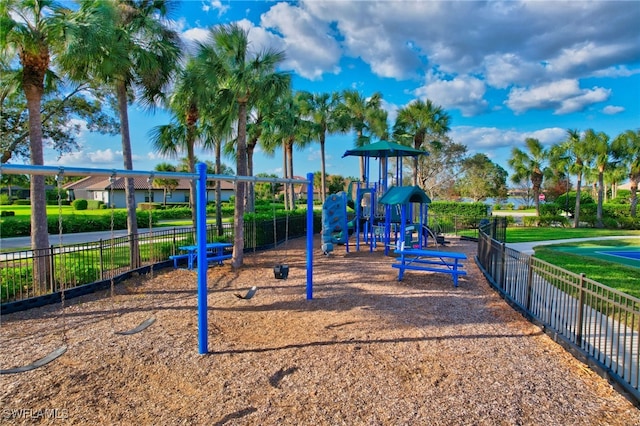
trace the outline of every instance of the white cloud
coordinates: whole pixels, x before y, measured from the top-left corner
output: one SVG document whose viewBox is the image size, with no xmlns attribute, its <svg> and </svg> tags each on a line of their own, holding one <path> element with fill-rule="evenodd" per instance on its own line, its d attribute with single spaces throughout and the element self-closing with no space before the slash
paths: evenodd
<svg viewBox="0 0 640 426">
<path fill-rule="evenodd" d="M 279 43 L 286 52 L 287 57 L 282 68 L 292 69 L 302 76 L 311 80 L 319 80 L 324 72 L 337 74 L 340 70 L 338 63 L 342 53 L 328 22 L 324 22 L 311 15 L 306 9 L 293 6 L 287 3 L 278 3 L 262 16 L 260 23 L 262 27 L 276 32 L 279 36 Z M 270 42 L 274 41 L 273 33 L 268 33 L 271 37 Z"/>
<path fill-rule="evenodd" d="M 622 112 L 625 111 L 625 107 L 610 105 L 603 108 L 602 112 L 605 114 L 610 115 L 614 115 Z"/>
<path fill-rule="evenodd" d="M 229 10 L 230 6 L 229 4 L 225 5 L 224 6 L 220 0 L 210 0 L 202 2 L 202 9 L 204 12 L 208 12 L 211 10 L 217 10 L 219 17 L 225 14 Z"/>
<path fill-rule="evenodd" d="M 592 76 L 597 77 L 605 77 L 603 78 L 610 77 L 614 78 L 617 77 L 629 77 L 640 73 L 640 69 L 633 69 L 635 70 L 630 69 L 626 66 L 622 65 L 616 65 L 603 70 L 599 70 L 593 73 Z"/>
<path fill-rule="evenodd" d="M 288 48 L 305 43 L 313 47 L 326 45 L 326 36 L 335 36 L 348 57 L 360 58 L 379 76 L 400 79 L 408 79 L 435 69 L 450 75 L 474 75 L 496 88 L 506 88 L 513 85 L 528 86 L 565 78 L 587 77 L 640 57 L 637 23 L 640 19 L 640 8 L 630 8 L 628 2 L 530 2 L 526 1 L 456 2 L 385 1 L 381 2 L 349 1 L 319 1 L 307 0 L 296 4 L 278 3 L 266 15 L 264 25 L 274 25 L 282 35 Z M 295 53 L 292 57 L 318 65 L 304 75 L 313 78 L 325 72 L 335 72 L 335 61 L 316 61 L 314 52 L 308 59 Z M 327 24 L 334 32 L 326 32 Z M 303 67 L 298 62 L 295 69 Z"/>
<path fill-rule="evenodd" d="M 511 90 L 505 103 L 510 108 L 517 114 L 523 113 L 529 110 L 536 109 L 550 109 L 554 110 L 554 114 L 566 114 L 583 110 L 592 104 L 604 101 L 608 99 L 610 95 L 610 90 L 598 87 L 590 89 L 581 89 L 577 80 L 567 79 L 561 80 L 539 85 L 531 88 L 515 88 Z"/>
<path fill-rule="evenodd" d="M 183 32 L 182 35 L 183 39 L 188 42 L 192 42 L 196 41 L 199 42 L 203 42 L 207 40 L 209 36 L 209 30 L 204 28 L 192 28 Z"/>
<path fill-rule="evenodd" d="M 541 129 L 531 132 L 508 129 L 501 129 L 494 127 L 484 127 L 458 126 L 451 129 L 451 137 L 457 143 L 461 143 L 467 145 L 470 150 L 481 152 L 489 152 L 494 149 L 507 148 L 522 146 L 527 138 L 533 138 L 537 139 L 544 145 L 551 145 L 562 141 L 566 136 L 566 130 L 557 127 Z"/>
<path fill-rule="evenodd" d="M 544 67 L 540 64 L 525 61 L 517 53 L 506 53 L 504 54 L 494 54 L 487 56 L 484 60 L 486 82 L 490 86 L 501 89 L 506 88 L 514 84 L 519 85 L 534 81 L 540 74 L 544 72 Z"/>
<path fill-rule="evenodd" d="M 122 163 L 122 151 L 114 151 L 109 148 L 104 150 L 86 151 L 82 150 L 75 152 L 62 155 L 58 161 L 58 164 L 78 166 L 79 164 L 86 165 L 93 165 L 97 164 L 102 165 L 107 164 Z"/>
<path fill-rule="evenodd" d="M 427 80 L 425 85 L 415 90 L 415 95 L 421 98 L 429 99 L 446 109 L 454 108 L 460 110 L 463 116 L 473 116 L 483 112 L 487 108 L 488 103 L 484 98 L 486 88 L 484 82 L 477 78 L 467 75 L 454 78 L 450 80 L 438 80 L 431 74 L 427 76 Z"/>
</svg>

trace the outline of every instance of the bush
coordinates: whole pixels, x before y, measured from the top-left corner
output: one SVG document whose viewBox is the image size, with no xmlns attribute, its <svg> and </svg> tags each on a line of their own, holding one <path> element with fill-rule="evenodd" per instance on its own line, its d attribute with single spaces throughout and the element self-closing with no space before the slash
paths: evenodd
<svg viewBox="0 0 640 426">
<path fill-rule="evenodd" d="M 104 206 L 104 202 L 99 200 L 87 200 L 87 209 L 90 210 L 98 210 L 104 208 L 101 206 Z"/>
<path fill-rule="evenodd" d="M 62 200 L 67 200 L 68 196 L 68 194 L 67 190 L 63 189 L 59 191 L 56 187 L 56 189 L 50 190 L 46 190 L 45 193 L 46 201 L 48 202 L 52 202 L 52 204 L 57 204 L 58 200 L 58 191 L 59 193 L 61 201 Z"/>
<path fill-rule="evenodd" d="M 154 217 L 154 220 L 181 219 L 191 218 L 191 210 L 187 207 L 176 207 L 172 208 L 163 210 L 153 210 L 152 216 Z M 148 209 L 147 211 L 138 213 L 138 216 L 143 216 L 148 218 Z"/>
<path fill-rule="evenodd" d="M 559 214 L 561 210 L 559 206 L 555 203 L 542 203 L 539 205 L 540 215 L 541 216 L 554 216 L 559 215 Z"/>
<path fill-rule="evenodd" d="M 138 204 L 138 208 L 143 211 L 147 210 L 151 210 L 162 209 L 162 205 L 161 203 L 149 202 L 143 202 L 145 203 L 140 203 Z"/>
<path fill-rule="evenodd" d="M 463 216 L 478 217 L 483 217 L 487 216 L 488 205 L 479 202 L 475 203 L 449 202 L 444 201 L 439 201 L 433 202 L 429 205 L 429 214 L 447 214 Z"/>
<path fill-rule="evenodd" d="M 572 191 L 567 194 L 560 195 L 555 202 L 561 209 L 567 211 L 573 217 L 575 213 L 576 196 L 576 192 Z M 592 197 L 585 191 L 581 191 L 580 201 L 581 203 L 580 210 L 581 216 L 583 213 L 586 206 L 590 205 L 596 206 L 596 204 Z M 595 214 L 595 210 L 593 210 L 593 214 Z"/>
<path fill-rule="evenodd" d="M 9 205 L 11 204 L 11 200 L 8 194 L 0 194 L 0 205 Z"/>
<path fill-rule="evenodd" d="M 75 210 L 87 210 L 88 206 L 88 201 L 85 199 L 77 199 L 72 202 L 72 206 L 74 209 Z"/>
<path fill-rule="evenodd" d="M 618 225 L 620 228 L 625 229 L 640 229 L 640 217 L 633 218 L 631 217 L 621 217 L 617 219 Z"/>
<path fill-rule="evenodd" d="M 33 282 L 32 271 L 32 267 L 9 267 L 0 269 L 0 295 L 2 302 L 4 302 L 15 296 L 18 291 L 24 284 Z"/>
<path fill-rule="evenodd" d="M 555 226 L 568 227 L 569 223 L 568 219 L 562 215 L 547 215 L 545 216 L 541 216 L 538 221 L 538 226 Z"/>
<path fill-rule="evenodd" d="M 3 219 L 2 224 L 0 227 L 0 237 L 4 238 L 20 236 L 29 236 L 31 227 L 30 226 L 30 217 L 10 217 Z"/>
<path fill-rule="evenodd" d="M 8 217 L 15 216 L 15 211 L 4 211 L 0 212 L 0 217 Z"/>
<path fill-rule="evenodd" d="M 100 279 L 100 270 L 97 264 L 89 264 L 85 262 L 80 262 L 70 259 L 65 261 L 64 270 L 62 265 L 57 265 L 55 272 L 55 279 L 60 287 L 65 287 L 76 286 L 91 283 Z"/>
<path fill-rule="evenodd" d="M 618 189 L 616 198 L 612 199 L 610 203 L 617 204 L 630 204 L 631 192 L 632 191 L 623 189 Z"/>
<path fill-rule="evenodd" d="M 16 199 L 18 200 L 14 200 L 13 205 L 30 205 L 30 200 L 26 199 Z"/>
<path fill-rule="evenodd" d="M 603 205 L 603 216 L 614 218 L 629 217 L 630 215 L 630 204 L 618 204 L 608 203 Z"/>
</svg>

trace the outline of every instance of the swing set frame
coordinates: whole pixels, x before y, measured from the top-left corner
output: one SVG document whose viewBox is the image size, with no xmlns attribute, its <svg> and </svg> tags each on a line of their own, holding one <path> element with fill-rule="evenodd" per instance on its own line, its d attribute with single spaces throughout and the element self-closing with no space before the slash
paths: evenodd
<svg viewBox="0 0 640 426">
<path fill-rule="evenodd" d="M 121 177 L 146 177 L 151 176 L 155 178 L 176 179 L 182 178 L 196 180 L 196 243 L 198 246 L 197 259 L 198 327 L 199 354 L 208 354 L 207 292 L 207 273 L 208 263 L 206 259 L 206 197 L 207 181 L 256 182 L 263 182 L 307 185 L 307 199 L 306 266 L 306 300 L 313 300 L 313 173 L 308 173 L 305 180 L 299 179 L 271 178 L 248 176 L 238 176 L 207 174 L 205 163 L 197 163 L 196 168 L 196 173 L 184 172 L 173 172 L 109 169 L 97 169 L 89 168 L 0 164 L 0 174 L 62 175 L 75 176 L 112 176 L 116 174 Z"/>
</svg>

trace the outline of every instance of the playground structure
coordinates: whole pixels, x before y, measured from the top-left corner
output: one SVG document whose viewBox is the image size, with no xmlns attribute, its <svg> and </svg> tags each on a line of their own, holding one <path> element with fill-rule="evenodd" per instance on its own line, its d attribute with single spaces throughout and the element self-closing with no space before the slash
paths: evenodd
<svg viewBox="0 0 640 426">
<path fill-rule="evenodd" d="M 322 214 L 322 252 L 326 255 L 333 251 L 333 244 L 342 244 L 346 245 L 346 251 L 349 252 L 348 240 L 349 236 L 349 225 L 347 221 L 347 196 L 343 191 L 328 197 L 323 205 Z"/>
<path fill-rule="evenodd" d="M 198 312 L 198 332 L 199 354 L 208 354 L 207 285 L 207 276 L 208 262 L 207 255 L 206 212 L 206 199 L 207 181 L 260 182 L 296 184 L 307 184 L 307 194 L 313 194 L 313 174 L 309 173 L 306 180 L 295 179 L 261 178 L 246 176 L 210 175 L 206 174 L 206 165 L 199 162 L 196 166 L 196 173 L 124 170 L 24 165 L 14 165 L 4 164 L 0 166 L 0 174 L 54 175 L 60 178 L 65 175 L 73 176 L 100 175 L 113 177 L 117 176 L 130 178 L 137 177 L 176 179 L 191 179 L 196 180 L 196 214 L 197 274 Z M 307 203 L 306 266 L 306 298 L 310 300 L 313 296 L 313 197 L 308 197 Z M 66 343 L 43 358 L 35 362 L 26 369 L 19 367 L 4 372 L 11 373 L 24 371 L 44 365 L 62 355 L 66 350 Z M 133 329 L 119 334 L 125 335 L 138 333 L 153 323 L 150 319 Z M 60 298 L 62 302 L 62 314 L 64 317 L 64 305 L 65 291 L 64 286 L 60 291 Z M 63 251 L 61 237 L 59 250 Z"/>
<path fill-rule="evenodd" d="M 326 255 L 332 250 L 335 243 L 344 244 L 349 252 L 349 228 L 353 231 L 356 251 L 359 251 L 361 242 L 369 245 L 369 250 L 373 251 L 379 243 L 383 244 L 387 256 L 390 249 L 396 247 L 402 242 L 409 247 L 420 249 L 427 246 L 431 240 L 435 244 L 444 244 L 444 240 L 428 226 L 428 206 L 431 201 L 421 188 L 414 186 L 402 186 L 403 181 L 402 162 L 404 157 L 413 158 L 428 154 L 427 152 L 387 141 L 380 141 L 347 151 L 343 156 L 357 156 L 362 158 L 364 163 L 364 181 L 351 182 L 348 193 L 353 197 L 355 217 L 351 222 L 347 222 L 346 215 L 347 196 L 343 192 L 329 196 L 323 207 L 323 219 L 326 213 L 327 221 L 323 220 L 323 251 Z M 378 181 L 370 181 L 371 171 L 371 159 L 378 159 Z M 388 169 L 391 159 L 395 159 L 394 173 Z M 392 185 L 389 185 L 389 176 L 392 176 Z M 351 185 L 355 185 L 354 192 Z"/>
</svg>

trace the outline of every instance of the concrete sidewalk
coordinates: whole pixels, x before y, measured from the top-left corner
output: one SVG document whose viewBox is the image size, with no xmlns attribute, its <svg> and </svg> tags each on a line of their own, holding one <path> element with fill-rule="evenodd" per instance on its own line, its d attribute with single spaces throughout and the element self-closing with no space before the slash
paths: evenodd
<svg viewBox="0 0 640 426">
<path fill-rule="evenodd" d="M 519 243 L 507 243 L 506 246 L 522 253 L 531 255 L 534 254 L 534 247 L 547 245 L 578 242 L 589 241 L 597 240 L 596 241 L 602 240 L 621 239 L 639 239 L 638 243 L 640 244 L 640 236 L 608 236 L 604 237 L 582 238 L 552 240 L 529 242 Z"/>
<path fill-rule="evenodd" d="M 64 245 L 71 244 L 76 244 L 96 242 L 100 240 L 107 240 L 111 238 L 111 231 L 95 231 L 97 232 L 74 233 L 63 234 L 62 238 Z M 12 238 L 4 238 L 0 239 L 0 249 L 30 249 L 31 245 L 31 237 L 14 237 Z M 60 245 L 59 234 L 49 234 L 49 241 L 51 245 Z M 113 233 L 114 238 L 125 236 L 127 235 L 127 229 L 122 230 L 114 230 Z M 159 227 L 152 228 L 156 231 L 171 229 L 175 228 L 178 230 L 191 227 L 184 227 L 180 226 L 172 227 Z M 137 233 L 142 234 L 149 232 L 149 228 L 139 228 Z"/>
</svg>

